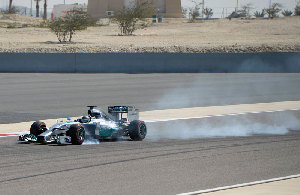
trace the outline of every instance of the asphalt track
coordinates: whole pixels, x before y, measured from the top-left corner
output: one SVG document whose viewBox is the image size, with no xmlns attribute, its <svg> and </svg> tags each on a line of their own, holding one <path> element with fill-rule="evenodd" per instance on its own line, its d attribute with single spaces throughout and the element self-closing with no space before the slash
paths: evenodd
<svg viewBox="0 0 300 195">
<path fill-rule="evenodd" d="M 269 119 L 287 119 L 283 116 L 294 116 L 295 121 L 299 125 L 300 111 L 289 111 L 282 113 L 268 113 L 238 116 L 214 117 L 213 118 L 184 120 L 184 126 L 180 125 L 180 121 L 152 123 L 148 128 L 155 129 L 162 138 L 157 140 L 155 136 L 140 142 L 121 140 L 117 142 L 106 141 L 99 144 L 78 146 L 68 145 L 62 146 L 18 143 L 15 137 L 0 138 L 0 184 L 1 194 L 110 194 L 174 194 L 255 181 L 296 174 L 300 174 L 300 129 L 298 125 L 286 134 L 280 135 L 258 135 L 233 137 L 228 134 L 224 137 L 206 137 L 200 134 L 197 138 L 184 137 L 180 138 L 169 136 L 172 130 L 178 133 L 182 129 L 174 127 L 195 127 L 200 124 L 212 124 L 222 128 L 226 120 L 226 130 L 237 129 L 234 123 L 245 121 L 239 117 L 247 117 L 247 125 L 256 122 L 267 124 L 268 131 L 276 130 L 272 125 L 274 121 Z M 110 74 L 106 75 L 82 74 L 0 74 L 0 109 L 0 123 L 16 122 L 46 118 L 64 117 L 68 114 L 76 116 L 83 114 L 86 110 L 84 106 L 88 104 L 94 104 L 104 106 L 111 104 L 132 104 L 144 110 L 171 108 L 265 102 L 296 100 L 300 100 L 300 79 L 299 74 L 191 74 L 119 75 Z M 208 132 L 212 129 L 206 128 Z"/>
<path fill-rule="evenodd" d="M 236 104 L 270 102 L 293 100 L 300 100 L 300 74 L 0 74 L 0 123 L 4 124 L 9 123 L 73 116 L 78 116 L 86 114 L 86 105 L 93 104 L 105 108 L 109 105 L 123 104 L 128 105 L 134 105 L 143 111 L 148 110 L 157 110 L 169 108 L 174 108 Z"/>
<path fill-rule="evenodd" d="M 18 143 L 15 137 L 0 138 L 0 184 L 1 194 L 120 194 L 124 195 L 131 194 L 174 194 L 255 181 L 291 175 L 300 173 L 300 129 L 294 129 L 283 135 L 258 135 L 238 137 L 228 137 L 185 139 L 147 139 L 141 142 L 129 141 L 125 139 L 117 141 L 105 141 L 95 145 L 85 145 L 79 146 L 69 145 L 59 146 L 54 144 L 48 145 Z M 263 114 L 253 114 L 251 118 L 259 122 L 267 121 L 267 117 Z M 157 128 L 164 132 L 164 126 L 169 124 L 165 123 L 152 123 L 150 128 Z M 191 124 L 202 124 L 203 119 L 192 119 L 184 122 Z M 205 119 L 212 124 L 218 124 L 220 117 Z M 289 111 L 288 113 L 293 115 L 300 121 L 300 111 Z M 239 121 L 243 116 L 229 116 L 221 121 L 232 119 Z M 269 113 L 269 115 L 276 115 L 279 113 Z"/>
</svg>

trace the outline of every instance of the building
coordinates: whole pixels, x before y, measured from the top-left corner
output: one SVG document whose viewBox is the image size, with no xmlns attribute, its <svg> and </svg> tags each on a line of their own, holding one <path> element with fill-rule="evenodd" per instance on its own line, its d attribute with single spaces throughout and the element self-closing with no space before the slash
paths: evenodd
<svg viewBox="0 0 300 195">
<path fill-rule="evenodd" d="M 87 10 L 87 6 L 86 5 L 72 4 L 57 4 L 59 5 L 54 5 L 52 14 L 51 18 L 54 19 L 52 18 L 62 17 L 66 15 L 67 13 L 75 8 L 82 9 L 86 11 Z"/>
<path fill-rule="evenodd" d="M 93 18 L 103 18 L 112 16 L 115 13 L 121 10 L 125 7 L 125 8 L 129 8 L 132 7 L 137 0 L 88 0 L 88 14 Z M 156 9 L 158 14 L 164 17 L 173 18 L 181 18 L 182 16 L 181 0 L 151 0 Z"/>
</svg>

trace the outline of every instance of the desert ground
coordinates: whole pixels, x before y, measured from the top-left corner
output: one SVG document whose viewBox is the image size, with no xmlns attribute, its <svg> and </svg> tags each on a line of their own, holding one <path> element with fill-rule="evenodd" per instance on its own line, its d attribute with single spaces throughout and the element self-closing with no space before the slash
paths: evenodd
<svg viewBox="0 0 300 195">
<path fill-rule="evenodd" d="M 135 31 L 133 36 L 120 36 L 118 26 L 106 20 L 102 20 L 98 26 L 94 27 L 89 27 L 87 30 L 76 33 L 71 43 L 59 43 L 54 33 L 47 28 L 40 27 L 41 19 L 14 15 L 10 16 L 0 15 L 0 52 L 66 52 L 70 53 L 77 52 L 274 52 L 272 51 L 281 52 L 300 51 L 300 17 L 290 17 L 270 19 L 253 19 L 249 20 L 241 19 L 225 19 L 190 22 L 186 19 L 164 19 L 163 23 L 150 24 L 145 28 Z"/>
</svg>

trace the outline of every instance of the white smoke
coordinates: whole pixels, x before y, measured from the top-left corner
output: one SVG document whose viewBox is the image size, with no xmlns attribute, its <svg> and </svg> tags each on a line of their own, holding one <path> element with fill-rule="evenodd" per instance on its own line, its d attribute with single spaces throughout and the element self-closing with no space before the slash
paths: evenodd
<svg viewBox="0 0 300 195">
<path fill-rule="evenodd" d="M 97 139 L 95 139 L 91 137 L 87 136 L 84 142 L 83 141 L 83 145 L 91 145 L 98 144 L 101 142 Z"/>
<path fill-rule="evenodd" d="M 175 121 L 165 122 L 148 123 L 148 130 L 147 139 L 153 140 L 160 139 L 184 139 L 201 138 L 216 137 L 239 136 L 249 136 L 257 134 L 267 134 L 282 135 L 287 133 L 291 130 L 300 130 L 300 121 L 293 113 L 289 112 L 280 112 L 276 113 L 269 113 L 255 114 L 239 116 L 224 116 L 208 118 L 204 119 L 184 120 L 179 120 Z M 256 118 L 251 116 L 254 115 L 259 116 Z M 259 120 L 262 116 L 263 120 Z"/>
<path fill-rule="evenodd" d="M 279 91 L 282 93 L 290 93 L 291 88 L 295 90 L 299 89 L 299 78 L 294 76 L 290 77 L 286 74 L 277 75 L 271 74 L 236 74 L 202 74 L 196 75 L 192 74 L 189 78 L 194 78 L 193 82 L 189 83 L 185 80 L 177 83 L 176 87 L 166 90 L 164 94 L 160 97 L 156 107 L 161 109 L 219 105 L 238 104 L 257 102 L 280 101 L 277 94 L 273 97 L 274 91 Z M 300 130 L 299 111 L 287 112 L 265 113 L 255 114 L 249 114 L 236 116 L 216 117 L 203 119 L 183 120 L 164 122 L 148 123 L 148 133 L 147 138 L 152 139 L 168 138 L 171 139 L 184 139 L 208 137 L 243 136 L 249 136 L 255 134 L 286 134 L 291 129 L 296 130 Z"/>
</svg>

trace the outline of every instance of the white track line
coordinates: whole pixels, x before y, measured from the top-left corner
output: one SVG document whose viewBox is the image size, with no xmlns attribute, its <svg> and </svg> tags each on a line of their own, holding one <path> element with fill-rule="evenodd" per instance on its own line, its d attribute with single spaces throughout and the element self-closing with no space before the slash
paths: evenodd
<svg viewBox="0 0 300 195">
<path fill-rule="evenodd" d="M 256 181 L 247 183 L 239 184 L 228 186 L 220 187 L 209 189 L 203 190 L 192 192 L 182 193 L 177 195 L 193 195 L 206 193 L 219 191 L 224 190 L 232 189 L 234 188 L 250 186 L 260 184 L 272 182 L 283 180 L 289 179 L 296 178 L 300 177 L 300 174 L 296 174 L 298 175 L 292 175 L 284 177 L 274 178 L 266 180 Z"/>
<path fill-rule="evenodd" d="M 214 117 L 232 116 L 240 115 L 251 114 L 268 113 L 278 112 L 289 111 L 299 111 L 300 109 L 288 109 L 286 110 L 274 110 L 258 112 L 250 112 L 236 113 L 226 114 L 212 115 L 196 117 L 177 118 L 166 119 L 150 120 L 145 120 L 145 122 L 149 123 L 160 122 L 164 122 L 178 120 L 183 120 L 194 119 L 198 119 Z"/>
</svg>

